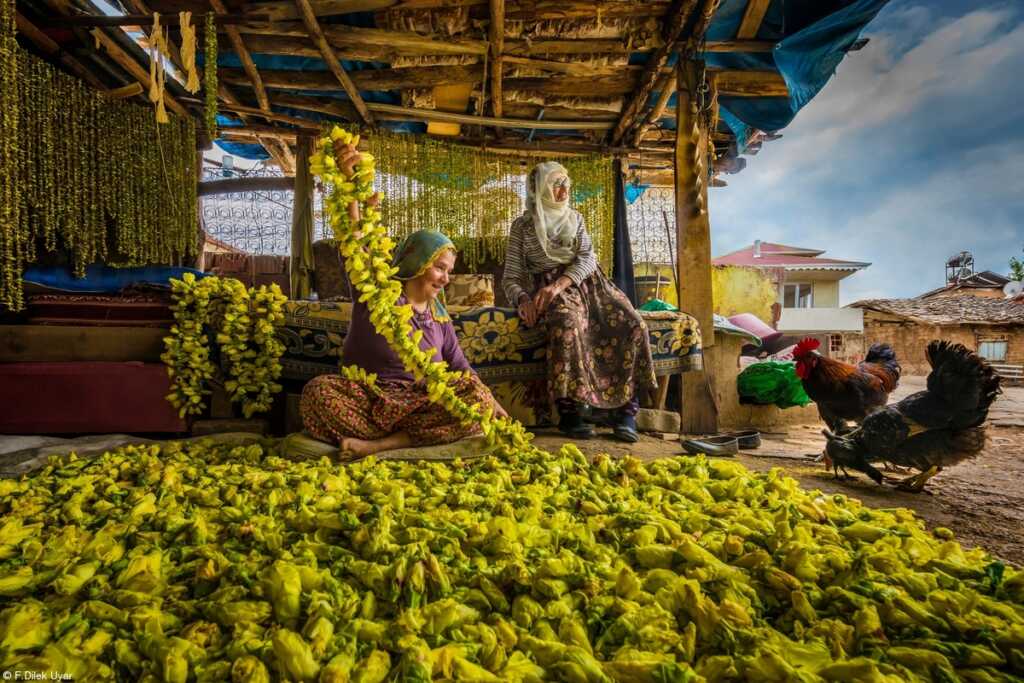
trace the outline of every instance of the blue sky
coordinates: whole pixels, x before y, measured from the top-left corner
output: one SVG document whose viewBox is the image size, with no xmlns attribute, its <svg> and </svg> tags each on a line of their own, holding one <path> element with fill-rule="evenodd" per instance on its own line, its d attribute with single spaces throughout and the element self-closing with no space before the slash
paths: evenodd
<svg viewBox="0 0 1024 683">
<path fill-rule="evenodd" d="M 842 282 L 842 304 L 865 298 L 911 297 L 943 284 L 945 258 L 966 249 L 974 254 L 977 268 L 1007 274 L 1009 256 L 1021 256 L 1024 245 L 1024 86 L 1019 85 L 1024 69 L 1024 2 L 914 1 L 892 0 L 862 34 L 871 40 L 863 50 L 848 55 L 824 90 L 798 114 L 779 140 L 767 143 L 740 174 L 724 177 L 730 186 L 711 190 L 712 251 L 717 256 L 749 244 L 755 239 L 823 249 L 832 257 L 873 263 L 870 267 Z"/>
</svg>

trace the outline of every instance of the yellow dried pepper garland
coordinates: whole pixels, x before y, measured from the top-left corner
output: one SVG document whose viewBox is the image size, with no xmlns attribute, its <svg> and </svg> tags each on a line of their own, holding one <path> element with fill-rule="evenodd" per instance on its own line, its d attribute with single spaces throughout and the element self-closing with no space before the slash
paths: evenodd
<svg viewBox="0 0 1024 683">
<path fill-rule="evenodd" d="M 205 396 L 210 394 L 209 385 L 218 375 L 218 369 L 211 357 L 211 345 L 207 330 L 219 321 L 220 329 L 215 338 L 220 350 L 226 378 L 224 385 L 231 401 L 242 404 L 243 415 L 247 418 L 270 409 L 275 394 L 282 389 L 276 382 L 282 371 L 280 360 L 285 348 L 275 333 L 284 321 L 283 306 L 287 299 L 276 284 L 249 289 L 237 279 L 210 277 L 198 279 L 191 273 L 185 273 L 181 280 L 172 279 L 175 323 L 169 336 L 164 338 L 166 352 L 161 356 L 172 382 L 172 392 L 166 396 L 182 417 L 200 414 L 205 408 Z"/>
<path fill-rule="evenodd" d="M 450 371 L 446 362 L 433 362 L 433 349 L 424 352 L 420 347 L 422 332 L 412 330 L 412 305 L 396 305 L 403 289 L 401 283 L 392 277 L 398 270 L 391 265 L 394 244 L 381 224 L 381 215 L 374 202 L 375 161 L 372 155 L 365 153 L 348 174 L 337 166 L 334 154 L 334 143 L 357 146 L 359 138 L 336 126 L 329 135 L 320 140 L 319 151 L 310 158 L 310 170 L 332 190 L 326 197 L 324 206 L 340 250 L 345 259 L 347 274 L 361 301 L 366 304 L 373 327 L 385 339 L 417 381 L 424 381 L 431 401 L 440 405 L 465 424 L 480 424 L 489 448 L 504 456 L 532 449 L 531 436 L 519 422 L 509 418 L 495 418 L 491 406 L 470 405 L 458 397 L 449 382 L 463 377 L 462 373 Z M 347 370 L 346 375 L 358 378 L 370 377 L 355 370 Z M 360 217 L 357 222 L 352 211 L 356 206 Z"/>
</svg>

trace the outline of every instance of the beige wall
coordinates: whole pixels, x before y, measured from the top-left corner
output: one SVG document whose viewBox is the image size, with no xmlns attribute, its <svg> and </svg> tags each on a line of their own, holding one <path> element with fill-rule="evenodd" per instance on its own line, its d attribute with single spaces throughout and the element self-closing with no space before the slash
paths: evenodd
<svg viewBox="0 0 1024 683">
<path fill-rule="evenodd" d="M 839 308 L 839 281 L 831 280 L 818 280 L 813 282 L 813 292 L 812 303 L 815 308 Z"/>
<path fill-rule="evenodd" d="M 1024 364 L 1024 325 L 1006 326 L 979 326 L 961 325 L 941 326 L 918 324 L 891 315 L 865 310 L 865 346 L 879 342 L 892 344 L 905 375 L 925 375 L 931 370 L 924 355 L 928 343 L 936 338 L 964 344 L 970 350 L 977 350 L 979 341 L 992 340 L 1004 340 L 1008 341 L 1006 362 L 1012 364 Z"/>
<path fill-rule="evenodd" d="M 739 372 L 739 354 L 744 341 L 740 337 L 715 333 L 715 346 L 704 349 L 704 362 L 712 374 L 716 400 L 719 410 L 719 426 L 722 431 L 751 428 L 766 431 L 777 431 L 787 426 L 802 424 L 813 424 L 820 421 L 816 406 L 812 403 L 804 407 L 794 407 L 783 410 L 773 406 L 740 405 L 736 382 Z"/>
</svg>

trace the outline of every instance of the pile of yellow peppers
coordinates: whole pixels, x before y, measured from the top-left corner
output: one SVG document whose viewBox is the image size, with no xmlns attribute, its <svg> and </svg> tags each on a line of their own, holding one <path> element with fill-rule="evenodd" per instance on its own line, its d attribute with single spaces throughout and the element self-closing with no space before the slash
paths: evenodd
<svg viewBox="0 0 1024 683">
<path fill-rule="evenodd" d="M 118 449 L 93 460 L 58 461 L 29 478 L 0 481 L 0 669 L 69 672 L 78 680 L 173 681 L 506 681 L 633 682 L 750 681 L 1014 681 L 1024 674 L 1024 573 L 958 544 L 946 529 L 928 533 L 908 510 L 870 510 L 843 496 L 804 491 L 778 471 L 755 475 L 733 462 L 687 457 L 650 462 L 601 456 L 590 462 L 571 444 L 555 455 L 534 451 L 469 461 L 401 463 L 369 459 L 340 468 L 329 461 L 295 462 L 280 457 L 273 442 L 238 447 L 175 442 Z"/>
</svg>

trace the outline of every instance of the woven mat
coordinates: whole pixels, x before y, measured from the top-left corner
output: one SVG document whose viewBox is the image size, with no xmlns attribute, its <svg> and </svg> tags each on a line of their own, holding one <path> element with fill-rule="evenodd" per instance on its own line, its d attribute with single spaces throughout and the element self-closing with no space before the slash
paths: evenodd
<svg viewBox="0 0 1024 683">
<path fill-rule="evenodd" d="M 486 440 L 481 436 L 465 438 L 450 444 L 420 447 L 414 447 L 384 451 L 374 455 L 379 460 L 412 461 L 449 461 L 457 459 L 467 460 L 481 457 L 487 453 Z M 280 446 L 282 456 L 294 460 L 307 460 L 325 457 L 342 462 L 351 462 L 355 459 L 343 457 L 336 446 L 314 439 L 302 433 L 293 433 L 283 439 Z"/>
</svg>

